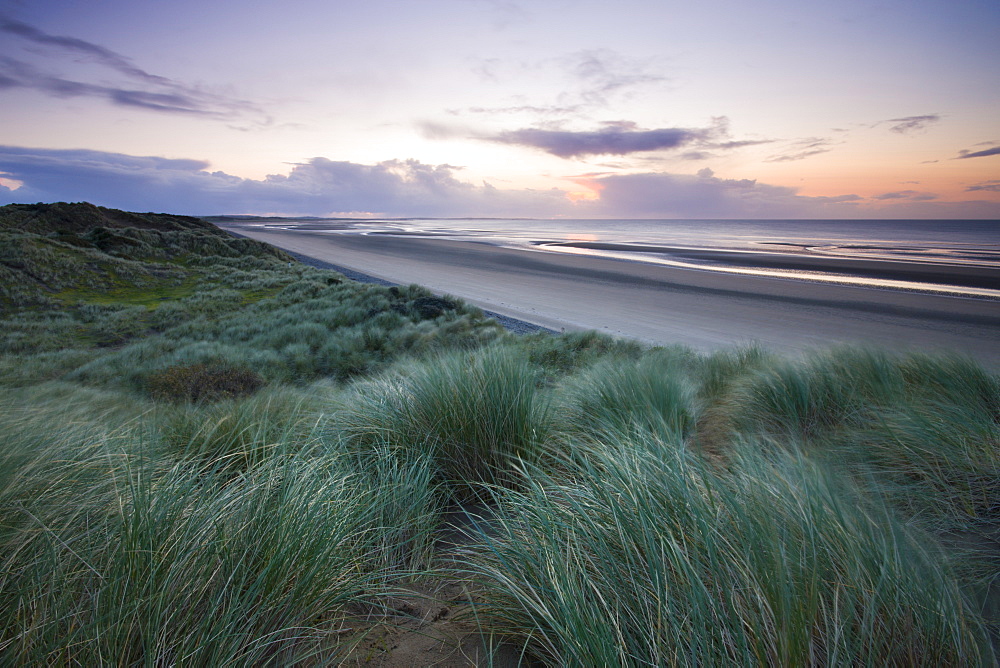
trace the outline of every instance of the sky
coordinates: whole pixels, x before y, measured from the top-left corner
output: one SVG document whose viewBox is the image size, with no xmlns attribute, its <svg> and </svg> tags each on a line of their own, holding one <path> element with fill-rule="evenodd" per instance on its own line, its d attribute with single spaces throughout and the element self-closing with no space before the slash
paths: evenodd
<svg viewBox="0 0 1000 668">
<path fill-rule="evenodd" d="M 121 209 L 192 214 L 393 217 L 684 218 L 1000 218 L 1000 3 L 996 0 L 698 0 L 283 0 L 0 0 L 0 202 L 83 201 Z"/>
</svg>

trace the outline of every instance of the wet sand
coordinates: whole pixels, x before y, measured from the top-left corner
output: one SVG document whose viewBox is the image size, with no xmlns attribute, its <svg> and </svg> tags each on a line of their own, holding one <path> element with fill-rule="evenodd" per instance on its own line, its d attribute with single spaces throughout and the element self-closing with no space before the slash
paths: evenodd
<svg viewBox="0 0 1000 668">
<path fill-rule="evenodd" d="M 545 246 L 649 253 L 682 260 L 707 261 L 733 266 L 760 267 L 790 270 L 829 272 L 867 278 L 934 283 L 995 290 L 1000 289 L 1000 268 L 970 264 L 953 264 L 889 260 L 784 252 L 761 252 L 679 248 L 636 244 L 620 244 L 587 242 L 550 243 Z"/>
<path fill-rule="evenodd" d="M 557 330 L 592 329 L 660 345 L 678 343 L 706 351 L 753 341 L 775 351 L 798 352 L 839 343 L 872 344 L 899 350 L 910 349 L 955 351 L 973 356 L 990 367 L 1000 368 L 1000 302 L 996 301 L 697 270 L 588 256 L 502 248 L 480 243 L 382 235 L 346 235 L 266 229 L 240 225 L 222 225 L 226 229 L 333 264 L 398 283 L 423 285 L 438 293 L 455 295 L 486 309 Z M 875 260 L 864 271 L 880 272 Z M 983 278 L 979 269 L 971 280 L 977 282 Z M 824 269 L 830 270 L 829 259 L 823 257 Z"/>
</svg>

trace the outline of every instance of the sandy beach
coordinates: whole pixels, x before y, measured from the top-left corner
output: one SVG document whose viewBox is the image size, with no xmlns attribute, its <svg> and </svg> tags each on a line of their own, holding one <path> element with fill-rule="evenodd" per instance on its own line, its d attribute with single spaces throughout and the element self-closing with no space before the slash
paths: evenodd
<svg viewBox="0 0 1000 668">
<path fill-rule="evenodd" d="M 423 285 L 438 293 L 454 295 L 488 310 L 558 330 L 593 329 L 658 345 L 683 344 L 704 351 L 753 342 L 776 351 L 798 352 L 839 343 L 873 344 L 899 350 L 949 350 L 967 354 L 994 368 L 1000 368 L 1000 301 L 684 269 L 601 257 L 503 248 L 481 243 L 411 237 L 317 233 L 227 223 L 223 228 L 317 259 L 398 283 Z M 957 279 L 975 283 L 996 278 L 978 269 Z M 884 268 L 874 259 L 868 267 L 852 267 L 877 275 Z M 898 273 L 909 268 L 884 266 Z"/>
</svg>

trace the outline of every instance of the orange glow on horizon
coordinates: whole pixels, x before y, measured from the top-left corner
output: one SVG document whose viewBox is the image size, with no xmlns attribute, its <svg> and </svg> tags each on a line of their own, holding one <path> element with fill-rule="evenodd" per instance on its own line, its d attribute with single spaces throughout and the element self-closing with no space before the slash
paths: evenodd
<svg viewBox="0 0 1000 668">
<path fill-rule="evenodd" d="M 585 191 L 568 191 L 566 194 L 566 198 L 572 202 L 587 201 L 595 201 L 600 199 L 600 193 L 590 190 Z"/>
<path fill-rule="evenodd" d="M 600 200 L 603 186 L 599 181 L 589 176 L 577 176 L 575 177 L 568 177 L 565 179 L 583 188 L 581 189 L 566 192 L 566 198 L 574 203 Z"/>
</svg>

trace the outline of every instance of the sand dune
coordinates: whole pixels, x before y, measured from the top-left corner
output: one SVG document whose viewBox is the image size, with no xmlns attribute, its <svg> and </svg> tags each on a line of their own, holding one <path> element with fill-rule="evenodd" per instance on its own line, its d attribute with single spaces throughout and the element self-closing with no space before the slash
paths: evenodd
<svg viewBox="0 0 1000 668">
<path fill-rule="evenodd" d="M 703 351 L 754 341 L 774 350 L 797 351 L 839 343 L 869 343 L 899 349 L 944 349 L 969 354 L 992 367 L 1000 366 L 1000 302 L 968 298 L 692 270 L 597 257 L 500 248 L 481 243 L 379 235 L 364 236 L 264 229 L 230 224 L 227 229 L 296 252 L 394 282 L 420 284 L 440 293 L 452 294 L 487 309 L 556 329 L 593 329 L 656 344 L 682 343 Z"/>
</svg>

